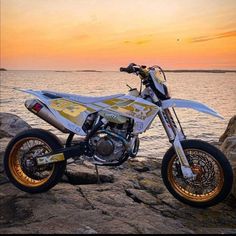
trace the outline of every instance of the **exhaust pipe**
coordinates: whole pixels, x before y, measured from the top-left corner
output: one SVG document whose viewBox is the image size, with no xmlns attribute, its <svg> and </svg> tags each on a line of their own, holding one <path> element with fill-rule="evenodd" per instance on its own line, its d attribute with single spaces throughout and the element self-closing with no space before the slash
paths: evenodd
<svg viewBox="0 0 236 236">
<path fill-rule="evenodd" d="M 25 103 L 26 108 L 33 113 L 44 120 L 45 121 L 61 131 L 61 132 L 65 133 L 69 133 L 71 132 L 62 125 L 64 124 L 61 124 L 47 107 L 47 106 L 37 99 L 29 99 L 31 100 L 26 100 Z"/>
</svg>

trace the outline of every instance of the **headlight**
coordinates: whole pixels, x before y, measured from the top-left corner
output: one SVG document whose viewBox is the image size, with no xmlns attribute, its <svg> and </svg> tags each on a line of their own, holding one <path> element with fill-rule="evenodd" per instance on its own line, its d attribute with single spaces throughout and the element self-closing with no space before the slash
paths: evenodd
<svg viewBox="0 0 236 236">
<path fill-rule="evenodd" d="M 165 83 L 165 80 L 163 75 L 159 70 L 155 70 L 155 78 L 157 82 L 161 84 Z"/>
</svg>

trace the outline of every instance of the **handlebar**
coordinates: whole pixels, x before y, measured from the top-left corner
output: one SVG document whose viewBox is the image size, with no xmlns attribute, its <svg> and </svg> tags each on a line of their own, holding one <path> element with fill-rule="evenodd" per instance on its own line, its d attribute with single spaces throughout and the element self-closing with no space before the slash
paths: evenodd
<svg viewBox="0 0 236 236">
<path fill-rule="evenodd" d="M 127 68 L 124 67 L 120 67 L 120 72 L 127 72 Z"/>
<path fill-rule="evenodd" d="M 120 70 L 122 72 L 132 73 L 136 72 L 134 66 L 138 66 L 136 64 L 132 63 L 127 66 L 129 67 L 121 67 Z"/>
<path fill-rule="evenodd" d="M 147 67 L 145 66 L 139 66 L 134 63 L 132 63 L 127 66 L 129 67 L 120 67 L 120 71 L 122 72 L 126 72 L 130 74 L 131 73 L 137 73 L 135 74 L 139 75 L 144 78 L 147 76 L 146 71 L 143 70 Z"/>
<path fill-rule="evenodd" d="M 120 67 L 120 71 L 123 72 L 129 73 L 134 73 L 139 76 L 141 80 L 140 93 L 141 95 L 142 88 L 142 84 L 146 86 L 147 87 L 151 87 L 152 90 L 157 97 L 157 98 L 153 98 L 156 100 L 158 98 L 159 99 L 163 100 L 171 98 L 170 97 L 167 88 L 168 87 L 164 84 L 162 83 L 166 81 L 166 77 L 164 72 L 161 67 L 157 66 L 147 67 L 143 65 L 140 66 L 133 63 L 132 63 L 125 67 Z M 156 68 L 158 68 L 160 73 L 162 73 L 164 77 L 164 81 L 160 80 L 162 79 L 157 75 Z M 156 82 L 161 86 L 159 87 L 154 83 Z"/>
</svg>

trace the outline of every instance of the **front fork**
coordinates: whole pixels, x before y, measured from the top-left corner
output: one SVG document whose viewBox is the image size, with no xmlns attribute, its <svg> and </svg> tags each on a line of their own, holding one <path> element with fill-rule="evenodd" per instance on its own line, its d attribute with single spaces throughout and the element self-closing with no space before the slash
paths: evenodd
<svg viewBox="0 0 236 236">
<path fill-rule="evenodd" d="M 178 157 L 181 165 L 181 170 L 184 177 L 188 179 L 195 179 L 196 175 L 193 173 L 185 154 L 181 144 L 181 141 L 186 139 L 181 126 L 181 129 L 178 128 L 171 113 L 169 109 L 159 109 L 161 110 L 157 113 L 162 123 L 170 142 L 173 146 Z M 176 113 L 175 114 L 177 119 L 178 119 Z"/>
</svg>

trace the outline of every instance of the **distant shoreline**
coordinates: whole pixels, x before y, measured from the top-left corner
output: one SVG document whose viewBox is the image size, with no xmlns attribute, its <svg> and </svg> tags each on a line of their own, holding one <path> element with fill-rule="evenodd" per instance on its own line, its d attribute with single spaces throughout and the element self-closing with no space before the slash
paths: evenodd
<svg viewBox="0 0 236 236">
<path fill-rule="evenodd" d="M 105 72 L 107 71 L 94 70 L 76 70 L 76 72 Z"/>
<path fill-rule="evenodd" d="M 178 69 L 174 70 L 170 69 L 164 69 L 164 72 L 179 73 L 236 73 L 236 70 L 232 70 L 216 69 L 208 69 L 204 70 L 200 69 Z M 24 69 L 18 70 L 10 69 L 0 68 L 0 71 L 40 71 L 57 72 L 65 73 L 68 72 L 80 72 L 91 73 L 112 72 L 121 72 L 118 70 L 113 71 L 105 70 L 104 71 L 98 70 L 94 70 L 90 69 L 84 70 L 22 70 Z"/>
<path fill-rule="evenodd" d="M 106 71 L 94 70 L 75 70 L 77 71 L 71 70 L 56 70 L 53 72 L 104 72 Z"/>
<path fill-rule="evenodd" d="M 236 73 L 236 70 L 164 70 L 164 72 L 168 72 L 183 73 L 189 73 L 187 72 L 196 73 L 225 73 L 229 72 Z"/>
</svg>

